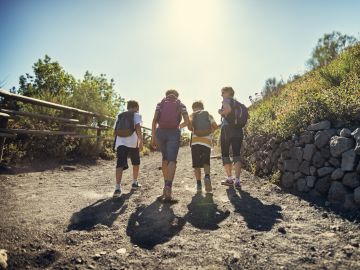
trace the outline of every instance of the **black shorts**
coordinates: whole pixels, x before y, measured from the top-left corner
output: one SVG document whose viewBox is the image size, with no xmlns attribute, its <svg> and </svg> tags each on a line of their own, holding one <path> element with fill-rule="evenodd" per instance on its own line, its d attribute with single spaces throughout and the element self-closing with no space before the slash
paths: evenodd
<svg viewBox="0 0 360 270">
<path fill-rule="evenodd" d="M 139 148 L 132 148 L 122 145 L 120 145 L 117 149 L 117 161 L 116 168 L 121 168 L 124 170 L 128 169 L 128 157 L 130 157 L 132 165 L 140 165 L 140 159 Z"/>
<path fill-rule="evenodd" d="M 210 166 L 210 156 L 211 150 L 209 147 L 202 145 L 196 144 L 191 146 L 192 160 L 193 169 L 194 168 L 203 168 L 205 164 Z"/>
</svg>

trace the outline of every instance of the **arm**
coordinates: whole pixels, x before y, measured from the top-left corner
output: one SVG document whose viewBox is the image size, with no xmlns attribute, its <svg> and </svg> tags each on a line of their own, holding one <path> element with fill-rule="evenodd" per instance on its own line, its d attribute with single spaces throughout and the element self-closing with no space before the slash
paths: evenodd
<svg viewBox="0 0 360 270">
<path fill-rule="evenodd" d="M 152 129 L 151 136 L 152 134 L 151 141 L 151 145 L 153 149 L 154 149 L 158 148 L 156 146 L 156 133 L 157 121 L 159 114 L 159 113 L 160 112 L 156 111 L 153 118 L 152 125 Z"/>
<path fill-rule="evenodd" d="M 190 121 L 189 122 L 189 118 L 188 114 L 184 114 L 183 116 L 184 122 L 180 124 L 180 128 L 184 128 L 184 127 L 188 126 Z"/>
<path fill-rule="evenodd" d="M 139 150 L 142 151 L 143 149 L 143 139 L 142 135 L 141 128 L 140 124 L 136 124 L 135 126 L 135 130 L 139 140 Z"/>
<path fill-rule="evenodd" d="M 223 102 L 223 105 L 222 110 L 221 108 L 218 112 L 222 117 L 226 117 L 231 111 L 231 107 L 230 104 Z"/>
</svg>

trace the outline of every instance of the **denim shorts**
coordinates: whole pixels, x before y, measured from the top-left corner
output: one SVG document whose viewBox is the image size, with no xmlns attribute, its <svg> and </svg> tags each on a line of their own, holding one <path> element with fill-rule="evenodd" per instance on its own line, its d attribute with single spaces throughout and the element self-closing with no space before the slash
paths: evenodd
<svg viewBox="0 0 360 270">
<path fill-rule="evenodd" d="M 176 161 L 180 144 L 180 129 L 165 129 L 157 128 L 156 133 L 156 143 L 162 154 L 162 159 L 165 161 Z"/>
</svg>

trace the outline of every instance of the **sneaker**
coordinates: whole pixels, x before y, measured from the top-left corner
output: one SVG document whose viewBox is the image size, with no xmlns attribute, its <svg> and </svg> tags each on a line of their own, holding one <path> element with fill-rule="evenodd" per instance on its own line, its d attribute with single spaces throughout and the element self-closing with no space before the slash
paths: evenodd
<svg viewBox="0 0 360 270">
<path fill-rule="evenodd" d="M 132 187 L 131 185 L 132 189 L 137 189 L 141 187 L 141 186 L 142 185 L 137 182 L 133 183 L 132 182 Z"/>
<path fill-rule="evenodd" d="M 169 199 L 171 200 L 172 189 L 168 187 L 164 187 L 163 190 L 163 196 L 164 200 L 169 200 Z"/>
<path fill-rule="evenodd" d="M 202 192 L 202 184 L 200 183 L 201 184 L 196 184 L 196 191 L 198 192 Z"/>
<path fill-rule="evenodd" d="M 239 181 L 235 181 L 234 187 L 236 187 L 234 188 L 240 190 L 241 188 L 241 182 Z"/>
<path fill-rule="evenodd" d="M 116 198 L 120 197 L 121 193 L 121 190 L 120 189 L 116 189 L 114 192 L 113 197 Z"/>
<path fill-rule="evenodd" d="M 210 178 L 206 178 L 208 177 L 204 178 L 205 190 L 207 193 L 213 192 L 212 191 L 212 186 Z"/>
<path fill-rule="evenodd" d="M 229 186 L 233 186 L 234 184 L 234 180 L 232 178 L 228 178 L 221 182 L 222 185 Z"/>
</svg>

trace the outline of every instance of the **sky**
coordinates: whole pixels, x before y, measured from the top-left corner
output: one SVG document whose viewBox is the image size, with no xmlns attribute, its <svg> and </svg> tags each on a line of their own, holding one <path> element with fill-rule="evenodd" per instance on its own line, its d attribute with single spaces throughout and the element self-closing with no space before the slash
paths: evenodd
<svg viewBox="0 0 360 270">
<path fill-rule="evenodd" d="M 0 85 L 6 90 L 18 85 L 19 76 L 32 71 L 32 66 L 38 59 L 48 55 L 69 73 L 80 80 L 87 70 L 95 75 L 106 74 L 109 79 L 114 78 L 116 91 L 127 100 L 132 99 L 139 101 L 144 126 L 150 127 L 156 104 L 162 99 L 167 89 L 176 89 L 180 94 L 180 98 L 191 113 L 191 103 L 196 100 L 203 100 L 206 110 L 214 115 L 216 120 L 221 120 L 216 111 L 221 107 L 220 89 L 224 86 L 233 86 L 237 100 L 249 105 L 249 96 L 261 91 L 266 79 L 272 77 L 286 81 L 290 75 L 305 73 L 306 67 L 305 63 L 309 59 L 318 39 L 325 33 L 336 31 L 359 38 L 360 28 L 360 1 L 342 0 L 304 0 L 300 1 L 286 0 L 102 0 L 0 0 Z"/>
</svg>

